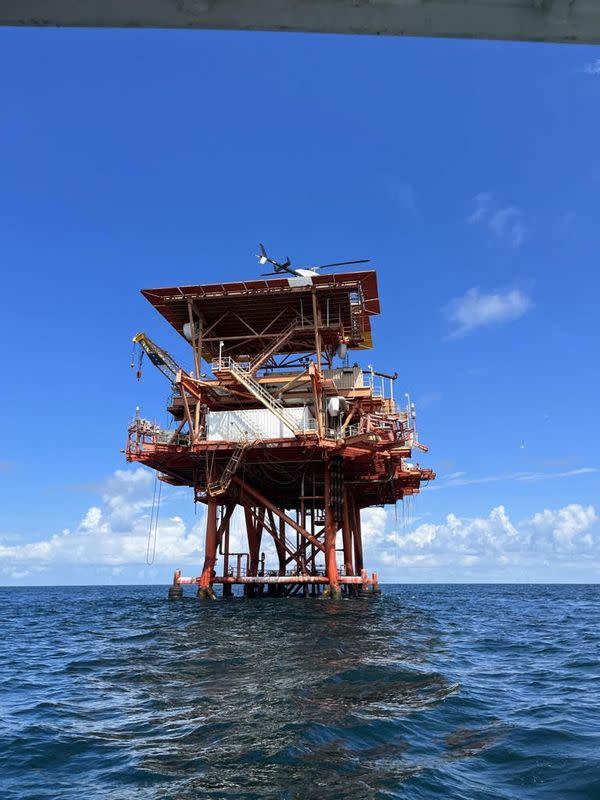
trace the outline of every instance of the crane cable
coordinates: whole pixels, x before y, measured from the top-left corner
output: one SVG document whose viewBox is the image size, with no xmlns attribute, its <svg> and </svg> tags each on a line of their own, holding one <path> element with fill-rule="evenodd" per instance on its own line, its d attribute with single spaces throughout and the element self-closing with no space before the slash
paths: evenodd
<svg viewBox="0 0 600 800">
<path fill-rule="evenodd" d="M 142 365 L 143 359 L 145 352 L 140 343 L 134 340 L 132 347 L 132 356 L 130 366 L 132 369 L 136 367 L 137 362 L 137 366 L 136 377 L 138 381 L 141 380 L 142 374 Z"/>
<path fill-rule="evenodd" d="M 162 489 L 162 483 L 156 473 L 154 488 L 148 536 L 146 558 L 146 564 L 150 566 L 154 563 L 156 550 L 158 522 Z M 158 485 L 158 494 L 157 492 Z"/>
</svg>

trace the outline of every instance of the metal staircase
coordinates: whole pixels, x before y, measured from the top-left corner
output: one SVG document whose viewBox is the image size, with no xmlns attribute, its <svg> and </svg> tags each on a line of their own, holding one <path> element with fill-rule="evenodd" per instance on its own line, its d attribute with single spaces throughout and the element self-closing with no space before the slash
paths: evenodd
<svg viewBox="0 0 600 800">
<path fill-rule="evenodd" d="M 245 449 L 249 446 L 250 442 L 246 440 L 241 440 L 236 446 L 222 474 L 218 480 L 208 484 L 207 489 L 207 494 L 213 497 L 224 493 L 228 488 L 232 478 L 239 466 L 243 456 Z"/>
<path fill-rule="evenodd" d="M 212 364 L 212 369 L 215 374 L 224 373 L 229 374 L 243 386 L 266 408 L 270 411 L 294 434 L 300 432 L 297 421 L 287 413 L 285 405 L 274 397 L 256 380 L 248 369 L 244 369 L 240 364 L 229 357 L 223 357 Z"/>
<path fill-rule="evenodd" d="M 209 484 L 207 488 L 207 493 L 211 496 L 217 496 L 224 493 L 228 488 L 232 478 L 236 472 L 242 460 L 245 449 L 263 437 L 262 432 L 249 419 L 245 419 L 243 424 L 250 429 L 252 436 L 250 440 L 246 433 L 238 424 L 234 423 L 240 432 L 241 436 L 222 474 L 218 480 Z"/>
</svg>

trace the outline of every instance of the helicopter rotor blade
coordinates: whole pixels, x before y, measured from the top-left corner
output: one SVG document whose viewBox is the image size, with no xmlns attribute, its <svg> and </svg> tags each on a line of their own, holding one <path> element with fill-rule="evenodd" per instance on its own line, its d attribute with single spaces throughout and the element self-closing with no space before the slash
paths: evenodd
<svg viewBox="0 0 600 800">
<path fill-rule="evenodd" d="M 344 266 L 358 264 L 369 263 L 371 259 L 359 259 L 361 260 L 356 260 L 340 262 L 336 262 L 325 264 L 308 267 L 307 269 L 312 269 L 316 270 L 340 266 Z"/>
</svg>

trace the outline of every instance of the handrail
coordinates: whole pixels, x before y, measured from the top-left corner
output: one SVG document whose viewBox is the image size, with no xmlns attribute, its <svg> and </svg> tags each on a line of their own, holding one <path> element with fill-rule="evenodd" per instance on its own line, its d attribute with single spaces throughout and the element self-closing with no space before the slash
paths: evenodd
<svg viewBox="0 0 600 800">
<path fill-rule="evenodd" d="M 264 406 L 278 417 L 283 424 L 295 434 L 299 429 L 296 422 L 286 411 L 286 407 L 269 393 L 252 375 L 237 362 L 228 356 L 220 358 L 217 362 L 213 362 L 212 369 L 217 372 L 222 371 L 228 372 L 232 375 L 250 391 Z"/>
</svg>

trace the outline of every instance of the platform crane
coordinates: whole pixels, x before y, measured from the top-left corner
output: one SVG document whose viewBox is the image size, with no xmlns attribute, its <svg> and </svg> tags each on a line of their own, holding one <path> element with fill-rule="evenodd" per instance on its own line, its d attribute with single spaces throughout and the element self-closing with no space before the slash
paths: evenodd
<svg viewBox="0 0 600 800">
<path fill-rule="evenodd" d="M 143 332 L 139 332 L 133 337 L 134 353 L 132 358 L 131 367 L 135 367 L 135 346 L 138 345 L 139 353 L 137 360 L 137 369 L 136 376 L 139 381 L 142 374 L 142 363 L 144 354 L 146 354 L 153 365 L 174 385 L 178 372 L 183 371 L 179 365 L 170 354 L 155 343 Z"/>
</svg>

